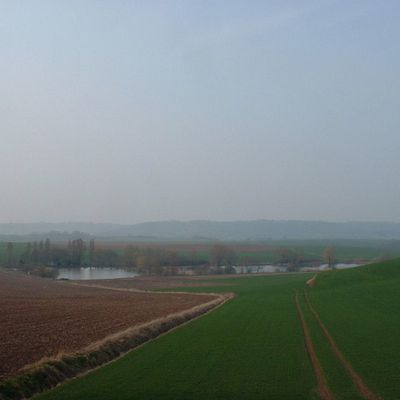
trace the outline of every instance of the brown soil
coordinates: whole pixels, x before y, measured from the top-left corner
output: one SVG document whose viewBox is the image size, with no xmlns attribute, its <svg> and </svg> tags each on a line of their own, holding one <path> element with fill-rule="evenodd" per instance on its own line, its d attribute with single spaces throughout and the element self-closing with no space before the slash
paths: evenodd
<svg viewBox="0 0 400 400">
<path fill-rule="evenodd" d="M 299 302 L 297 290 L 295 296 L 295 301 L 298 314 L 302 327 L 304 335 L 305 344 L 314 372 L 317 382 L 317 390 L 320 397 L 324 400 L 333 400 L 333 396 L 328 386 L 327 381 L 325 376 L 321 365 L 319 361 L 314 347 L 310 333 L 307 325 Z"/>
<path fill-rule="evenodd" d="M 306 301 L 310 310 L 314 316 L 327 339 L 330 347 L 334 355 L 338 358 L 342 365 L 349 375 L 352 380 L 354 385 L 359 393 L 364 399 L 371 400 L 381 400 L 381 397 L 371 391 L 361 377 L 359 376 L 350 363 L 344 356 L 326 327 L 323 323 L 320 317 L 316 311 L 313 307 L 311 303 L 307 292 L 305 292 Z"/>
<path fill-rule="evenodd" d="M 234 293 L 217 294 L 214 299 L 180 312 L 129 328 L 124 331 L 109 336 L 86 347 L 77 353 L 50 358 L 26 367 L 15 377 L 8 380 L 0 381 L 0 399 L 7 400 L 23 400 L 56 386 L 60 383 L 78 376 L 83 376 L 88 372 L 121 357 L 129 351 L 138 348 L 147 342 L 182 326 L 222 305 L 234 296 Z M 117 290 L 130 290 L 128 289 L 113 289 Z"/>
<path fill-rule="evenodd" d="M 0 271 L 0 379 L 13 375 L 25 365 L 37 362 L 44 357 L 55 357 L 59 352 L 66 353 L 75 352 L 110 335 L 173 313 L 189 309 L 195 306 L 215 299 L 214 295 L 208 295 L 135 293 L 128 291 L 119 291 L 89 287 L 85 287 L 28 276 L 16 273 Z"/>
</svg>

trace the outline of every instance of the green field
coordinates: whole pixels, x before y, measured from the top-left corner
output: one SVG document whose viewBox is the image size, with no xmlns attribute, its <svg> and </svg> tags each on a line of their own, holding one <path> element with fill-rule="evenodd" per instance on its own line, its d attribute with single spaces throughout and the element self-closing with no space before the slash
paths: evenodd
<svg viewBox="0 0 400 400">
<path fill-rule="evenodd" d="M 211 291 L 236 291 L 237 297 L 220 308 L 201 318 L 130 353 L 121 359 L 80 379 L 71 381 L 38 398 L 41 399 L 121 399 L 234 399 L 305 399 L 316 398 L 313 394 L 315 384 L 313 374 L 303 342 L 303 337 L 293 300 L 294 290 L 303 288 L 308 275 L 283 275 L 266 277 L 248 277 L 239 279 L 223 280 L 236 285 L 207 289 Z"/>
<path fill-rule="evenodd" d="M 378 264 L 373 264 L 356 269 L 324 273 L 318 276 L 317 285 L 308 292 L 312 303 L 342 351 L 346 357 L 372 390 L 388 400 L 400 399 L 400 365 L 399 361 L 400 351 L 400 260 L 393 260 Z M 340 380 L 333 383 L 336 388 L 344 385 Z M 318 334 L 318 328 L 314 325 L 313 333 Z M 331 371 L 330 367 L 327 372 Z"/>
<path fill-rule="evenodd" d="M 233 291 L 238 295 L 225 305 L 205 316 L 150 343 L 118 360 L 79 379 L 73 380 L 39 397 L 43 400 L 60 399 L 133 399 L 317 399 L 316 380 L 304 343 L 304 337 L 294 302 L 294 292 L 299 292 L 300 304 L 319 360 L 330 390 L 336 400 L 362 399 L 348 373 L 330 348 L 326 337 L 306 301 L 304 293 L 308 293 L 312 304 L 344 356 L 369 389 L 383 399 L 390 400 L 400 399 L 400 312 L 400 259 L 353 269 L 324 272 L 318 275 L 316 287 L 306 288 L 305 281 L 310 278 L 309 274 L 258 276 L 218 280 L 233 285 L 188 289 L 194 291 Z"/>
</svg>

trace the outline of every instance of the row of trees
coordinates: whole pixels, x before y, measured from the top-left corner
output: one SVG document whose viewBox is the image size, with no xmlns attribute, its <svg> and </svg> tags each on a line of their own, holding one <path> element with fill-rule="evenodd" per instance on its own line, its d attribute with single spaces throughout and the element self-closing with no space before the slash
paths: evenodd
<svg viewBox="0 0 400 400">
<path fill-rule="evenodd" d="M 15 249 L 14 243 L 10 242 L 6 244 L 6 256 L 5 258 L 6 266 L 11 267 L 36 266 L 38 265 L 59 266 L 82 266 L 85 253 L 85 242 L 81 239 L 70 241 L 67 246 L 53 246 L 48 238 L 44 241 L 34 242 L 30 242 L 26 244 L 24 249 Z"/>
<path fill-rule="evenodd" d="M 178 273 L 180 267 L 191 266 L 198 273 L 235 273 L 234 266 L 242 266 L 245 271 L 250 272 L 250 266 L 258 263 L 248 255 L 239 256 L 231 247 L 219 244 L 212 246 L 208 255 L 200 254 L 195 251 L 187 252 L 179 252 L 162 248 L 128 245 L 124 248 L 114 249 L 103 245 L 97 246 L 94 240 L 85 241 L 81 239 L 70 240 L 67 245 L 53 244 L 47 239 L 39 242 L 27 243 L 22 250 L 20 243 L 17 250 L 12 242 L 6 244 L 6 253 L 2 263 L 6 266 L 27 269 L 40 266 L 53 268 L 90 266 L 101 267 L 122 267 L 132 269 L 144 274 L 171 275 Z M 277 263 L 286 266 L 289 271 L 296 271 L 307 261 L 302 250 L 281 247 L 275 250 Z M 335 252 L 333 247 L 327 247 L 324 252 L 324 259 L 331 268 L 335 265 Z"/>
<path fill-rule="evenodd" d="M 227 246 L 217 245 L 212 248 L 210 257 L 200 255 L 194 251 L 187 253 L 179 253 L 175 251 L 159 248 L 128 245 L 124 248 L 116 250 L 102 246 L 97 247 L 93 239 L 88 242 L 81 239 L 69 241 L 67 245 L 53 244 L 48 238 L 44 241 L 26 243 L 21 250 L 22 243 L 17 245 L 11 242 L 6 244 L 6 253 L 2 260 L 4 266 L 29 270 L 38 266 L 55 268 L 91 266 L 98 267 L 122 267 L 132 269 L 144 274 L 171 275 L 178 273 L 179 267 L 188 266 L 196 268 L 198 273 L 214 272 L 218 273 L 233 272 L 233 266 L 237 258 L 235 253 Z"/>
</svg>

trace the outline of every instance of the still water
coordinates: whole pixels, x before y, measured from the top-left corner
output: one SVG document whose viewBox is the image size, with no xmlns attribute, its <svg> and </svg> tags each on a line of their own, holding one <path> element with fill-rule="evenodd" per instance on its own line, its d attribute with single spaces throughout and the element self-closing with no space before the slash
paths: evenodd
<svg viewBox="0 0 400 400">
<path fill-rule="evenodd" d="M 236 273 L 247 273 L 268 272 L 286 272 L 287 268 L 283 266 L 265 265 L 259 265 L 257 266 L 255 265 L 253 266 L 244 267 L 240 266 L 235 266 Z M 329 268 L 328 264 L 322 264 L 315 267 L 301 267 L 299 271 L 321 271 L 328 270 Z M 344 269 L 353 268 L 361 265 L 358 264 L 350 263 L 339 263 L 335 265 L 335 269 Z"/>
<path fill-rule="evenodd" d="M 269 272 L 267 273 L 278 272 L 286 272 L 286 267 L 270 265 L 255 265 L 246 267 L 242 266 L 234 266 L 236 273 L 264 273 Z"/>
<path fill-rule="evenodd" d="M 110 268 L 104 268 L 88 267 L 86 268 L 63 268 L 59 269 L 58 279 L 81 280 L 104 279 L 128 278 L 136 276 L 139 274 L 124 269 Z M 235 266 L 236 273 L 244 273 L 277 272 L 286 272 L 286 267 L 270 265 L 261 265 L 259 266 L 239 267 Z M 304 267 L 299 270 L 303 271 L 322 271 L 328 269 L 328 264 L 323 264 L 317 267 Z M 336 264 L 336 269 L 345 269 L 360 266 L 357 264 Z"/>
<path fill-rule="evenodd" d="M 127 278 L 139 275 L 133 272 L 122 269 L 110 268 L 102 268 L 89 267 L 85 268 L 60 268 L 59 271 L 58 279 L 81 280 L 102 279 Z"/>
<path fill-rule="evenodd" d="M 339 264 L 335 264 L 335 269 L 345 269 L 352 268 L 360 266 L 360 264 L 348 263 L 337 263 Z M 314 267 L 302 268 L 302 270 L 315 271 L 322 271 L 330 269 L 328 264 L 323 264 L 318 267 Z"/>
</svg>

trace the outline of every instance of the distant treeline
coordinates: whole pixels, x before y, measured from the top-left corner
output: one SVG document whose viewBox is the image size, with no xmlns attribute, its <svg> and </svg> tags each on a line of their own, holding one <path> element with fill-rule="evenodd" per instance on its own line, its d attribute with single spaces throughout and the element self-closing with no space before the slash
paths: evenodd
<svg viewBox="0 0 400 400">
<path fill-rule="evenodd" d="M 99 267 L 128 268 L 142 274 L 154 275 L 174 275 L 182 272 L 183 268 L 189 267 L 198 274 L 213 273 L 235 273 L 234 266 L 242 266 L 244 271 L 248 267 L 259 264 L 252 254 L 240 252 L 233 246 L 218 244 L 213 245 L 205 252 L 200 252 L 193 250 L 186 252 L 155 246 L 150 247 L 130 244 L 118 248 L 103 243 L 97 247 L 94 238 L 87 241 L 79 238 L 61 244 L 57 243 L 53 244 L 50 239 L 25 243 L 17 243 L 9 242 L 4 244 L 0 253 L 0 264 L 4 267 L 15 268 L 42 275 L 52 275 L 59 268 Z M 273 255 L 275 264 L 285 265 L 289 271 L 295 271 L 306 263 L 319 262 L 316 258 L 306 257 L 303 249 L 299 248 L 277 247 L 270 250 L 269 256 Z M 330 264 L 335 264 L 335 252 L 333 247 L 328 247 L 323 255 L 324 259 Z"/>
<path fill-rule="evenodd" d="M 1 266 L 9 268 L 14 268 L 38 273 L 40 275 L 47 275 L 51 272 L 48 268 L 58 269 L 56 268 L 107 267 L 116 268 L 121 267 L 131 269 L 143 274 L 170 275 L 178 274 L 179 267 L 188 266 L 196 268 L 199 273 L 214 272 L 220 273 L 225 272 L 234 272 L 233 266 L 238 260 L 236 253 L 226 245 L 214 245 L 208 258 L 195 253 L 185 254 L 161 248 L 151 248 L 134 245 L 127 245 L 120 252 L 100 245 L 98 249 L 93 238 L 87 242 L 82 239 L 71 240 L 66 244 L 52 244 L 49 238 L 43 241 L 29 242 L 25 244 L 9 242 L 5 244 L 4 253 L 1 259 Z"/>
</svg>

